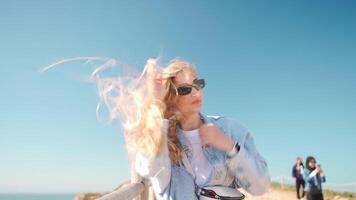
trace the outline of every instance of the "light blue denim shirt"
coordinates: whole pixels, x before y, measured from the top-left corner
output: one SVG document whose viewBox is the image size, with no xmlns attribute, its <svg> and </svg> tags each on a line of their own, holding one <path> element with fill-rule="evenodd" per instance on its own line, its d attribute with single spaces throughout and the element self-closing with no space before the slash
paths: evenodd
<svg viewBox="0 0 356 200">
<path fill-rule="evenodd" d="M 221 185 L 235 187 L 240 187 L 254 195 L 260 195 L 266 192 L 269 188 L 271 183 L 266 160 L 260 155 L 256 148 L 250 133 L 236 121 L 225 117 L 211 116 L 207 116 L 200 114 L 205 123 L 212 123 L 218 127 L 233 140 L 240 145 L 240 149 L 238 153 L 231 158 L 224 152 L 212 147 L 203 147 L 204 154 L 213 168 L 210 178 L 206 185 Z M 166 146 L 163 154 L 158 158 L 154 160 L 149 160 L 143 161 L 142 156 L 136 157 L 136 169 L 138 173 L 145 177 L 150 178 L 157 199 L 172 200 L 191 200 L 198 199 L 197 194 L 199 190 L 194 182 L 194 174 L 190 168 L 184 153 L 181 165 L 174 164 L 167 160 L 168 150 Z M 184 139 L 178 135 L 180 142 L 184 144 Z"/>
<path fill-rule="evenodd" d="M 322 191 L 322 186 L 321 184 L 326 181 L 326 180 L 325 176 L 322 176 L 318 173 L 313 172 L 306 168 L 304 171 L 303 177 L 305 181 L 305 191 L 308 192 L 315 194 L 316 193 L 321 193 Z"/>
</svg>

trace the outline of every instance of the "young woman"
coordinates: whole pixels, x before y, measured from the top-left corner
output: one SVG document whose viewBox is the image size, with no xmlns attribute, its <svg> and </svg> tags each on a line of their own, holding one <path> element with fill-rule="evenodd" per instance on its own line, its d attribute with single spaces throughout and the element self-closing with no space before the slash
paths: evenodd
<svg viewBox="0 0 356 200">
<path fill-rule="evenodd" d="M 217 185 L 235 188 L 241 187 L 253 195 L 261 195 L 269 189 L 270 181 L 266 160 L 260 155 L 255 146 L 251 134 L 236 121 L 225 117 L 215 116 L 207 116 L 200 112 L 203 104 L 203 89 L 206 81 L 197 75 L 194 65 L 180 60 L 172 60 L 167 67 L 159 71 L 156 60 L 150 59 L 147 63 L 145 70 L 140 79 L 135 85 L 128 87 L 127 91 L 120 92 L 129 96 L 120 98 L 117 104 L 124 119 L 124 125 L 130 156 L 138 173 L 151 181 L 154 192 L 157 199 L 190 200 L 199 199 L 199 194 L 204 186 L 213 186 Z"/>
<path fill-rule="evenodd" d="M 306 158 L 306 168 L 304 171 L 304 176 L 303 176 L 306 183 L 305 189 L 307 198 L 307 200 L 323 200 L 322 188 L 321 183 L 326 181 L 325 176 L 321 167 L 316 165 L 316 161 L 314 157 L 310 156 Z"/>
<path fill-rule="evenodd" d="M 296 190 L 297 195 L 297 199 L 300 199 L 304 197 L 305 195 L 304 186 L 305 188 L 305 182 L 303 177 L 304 171 L 304 166 L 301 158 L 299 157 L 297 157 L 296 160 L 296 164 L 293 165 L 292 171 L 292 175 L 295 180 Z M 300 189 L 302 189 L 302 194 L 300 194 Z"/>
</svg>

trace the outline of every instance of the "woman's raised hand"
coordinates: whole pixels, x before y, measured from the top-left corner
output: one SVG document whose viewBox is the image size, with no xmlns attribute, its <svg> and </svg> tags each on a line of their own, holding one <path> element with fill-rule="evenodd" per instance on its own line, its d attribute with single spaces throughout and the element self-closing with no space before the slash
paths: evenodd
<svg viewBox="0 0 356 200">
<path fill-rule="evenodd" d="M 155 60 L 153 60 L 148 62 L 147 71 L 148 83 L 149 94 L 154 96 L 152 97 L 157 100 L 163 101 L 165 94 L 165 81 L 166 81 L 163 77 L 162 73 L 159 71 L 157 67 L 158 67 Z"/>
<path fill-rule="evenodd" d="M 208 124 L 204 124 L 199 128 L 199 132 L 202 144 L 211 146 L 223 151 L 228 152 L 232 150 L 234 145 L 234 141 L 231 139 L 225 134 L 217 127 L 213 124 L 209 123 Z"/>
<path fill-rule="evenodd" d="M 154 80 L 154 97 L 159 100 L 163 101 L 165 94 L 165 81 L 167 80 L 164 80 L 162 74 L 160 73 L 156 73 L 156 76 Z"/>
</svg>

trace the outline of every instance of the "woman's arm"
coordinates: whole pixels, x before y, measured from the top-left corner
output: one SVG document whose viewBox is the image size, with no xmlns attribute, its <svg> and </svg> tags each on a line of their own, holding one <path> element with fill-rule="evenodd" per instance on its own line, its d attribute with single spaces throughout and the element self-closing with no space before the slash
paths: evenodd
<svg viewBox="0 0 356 200">
<path fill-rule="evenodd" d="M 304 181 L 307 182 L 311 181 L 317 173 L 316 169 L 312 171 L 308 170 L 304 170 L 303 177 Z"/>
<path fill-rule="evenodd" d="M 163 118 L 163 136 L 164 134 L 163 148 L 159 155 L 151 159 L 139 152 L 136 153 L 135 166 L 137 172 L 142 176 L 150 179 L 153 189 L 157 197 L 161 197 L 165 192 L 169 190 L 171 178 L 171 172 L 172 170 L 171 161 L 169 157 L 168 144 L 168 140 L 167 136 L 168 132 L 169 120 Z M 158 108 L 163 102 L 164 97 L 166 93 L 165 88 L 165 81 L 162 77 L 161 73 L 157 72 L 155 59 L 148 62 L 147 74 L 148 72 L 148 90 L 149 96 L 154 96 L 154 102 L 159 104 Z"/>
<path fill-rule="evenodd" d="M 292 176 L 293 178 L 297 178 L 296 167 L 296 165 L 294 165 L 292 169 Z"/>
<path fill-rule="evenodd" d="M 319 167 L 320 170 L 319 175 L 320 173 L 321 182 L 326 182 L 326 181 L 325 175 L 321 167 Z"/>
<path fill-rule="evenodd" d="M 167 188 L 169 184 L 171 175 L 171 162 L 169 158 L 169 154 L 167 144 L 167 137 L 164 137 L 164 144 L 163 148 L 161 152 L 157 157 L 150 159 L 146 156 L 139 152 L 136 153 L 135 166 L 137 173 L 146 178 L 150 179 L 153 188 L 156 195 L 162 194 Z M 164 119 L 163 122 L 163 128 L 165 136 L 166 136 L 168 129 L 168 120 Z"/>
<path fill-rule="evenodd" d="M 236 178 L 238 185 L 250 193 L 254 195 L 260 195 L 268 191 L 271 183 L 266 160 L 260 155 L 256 148 L 251 135 L 248 131 L 243 135 L 242 142 L 235 138 L 240 146 L 240 150 L 232 157 L 228 158 L 227 161 L 229 172 L 233 174 Z"/>
<path fill-rule="evenodd" d="M 199 131 L 201 136 L 202 144 L 211 146 L 226 152 L 227 159 L 226 162 L 230 174 L 236 178 L 238 185 L 242 187 L 251 194 L 260 195 L 266 192 L 269 188 L 271 183 L 266 161 L 258 152 L 254 144 L 253 139 L 250 133 L 236 122 L 225 118 L 218 118 L 216 122 L 217 127 L 208 123 L 202 126 Z M 233 155 L 231 155 L 232 148 L 237 142 L 240 146 L 239 151 Z"/>
</svg>

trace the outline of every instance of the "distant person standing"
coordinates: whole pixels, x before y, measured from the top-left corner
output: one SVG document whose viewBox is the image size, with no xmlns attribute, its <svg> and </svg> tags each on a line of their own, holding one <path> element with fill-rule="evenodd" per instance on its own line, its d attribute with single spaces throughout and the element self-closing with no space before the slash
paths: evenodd
<svg viewBox="0 0 356 200">
<path fill-rule="evenodd" d="M 297 157 L 296 160 L 296 165 L 295 163 L 292 169 L 292 176 L 293 176 L 295 180 L 296 188 L 297 198 L 300 199 L 304 197 L 305 195 L 304 189 L 305 185 L 305 182 L 303 178 L 304 168 L 304 166 L 301 158 L 299 157 Z M 300 190 L 302 190 L 302 194 L 300 196 Z"/>
<path fill-rule="evenodd" d="M 305 168 L 303 177 L 306 183 L 305 191 L 306 191 L 307 200 L 323 200 L 322 188 L 321 183 L 326 181 L 325 176 L 322 169 L 320 165 L 316 165 L 316 161 L 314 157 L 310 156 L 306 158 L 306 170 Z"/>
</svg>

